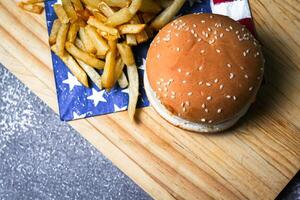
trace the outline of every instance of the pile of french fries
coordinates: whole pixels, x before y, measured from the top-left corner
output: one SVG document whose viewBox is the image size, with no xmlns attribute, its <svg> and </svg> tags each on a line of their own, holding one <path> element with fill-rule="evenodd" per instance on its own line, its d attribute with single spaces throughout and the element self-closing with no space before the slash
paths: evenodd
<svg viewBox="0 0 300 200">
<path fill-rule="evenodd" d="M 49 43 L 53 52 L 60 57 L 73 74 L 84 86 L 89 87 L 88 78 L 100 89 L 111 89 L 117 82 L 121 88 L 129 87 L 129 101 L 128 110 L 130 119 L 134 118 L 138 96 L 139 81 L 138 73 L 133 53 L 131 47 L 144 42 L 153 37 L 153 32 L 160 29 L 171 20 L 183 5 L 186 0 L 83 0 L 61 0 L 62 4 L 54 4 L 53 8 L 58 18 L 54 20 L 51 32 L 49 38 Z M 26 5 L 42 2 L 42 0 L 26 0 Z M 127 77 L 123 71 L 126 65 Z M 101 76 L 98 70 L 103 70 Z"/>
</svg>

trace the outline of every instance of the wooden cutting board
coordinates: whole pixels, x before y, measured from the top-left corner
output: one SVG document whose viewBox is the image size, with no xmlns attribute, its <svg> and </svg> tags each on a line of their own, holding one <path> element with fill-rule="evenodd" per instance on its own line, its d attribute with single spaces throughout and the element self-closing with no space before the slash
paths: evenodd
<svg viewBox="0 0 300 200">
<path fill-rule="evenodd" d="M 232 129 L 222 134 L 198 134 L 184 131 L 172 126 L 159 117 L 151 107 L 139 110 L 137 123 L 130 123 L 126 112 L 69 122 L 74 128 L 155 199 L 273 199 L 284 187 L 300 168 L 300 10 L 300 2 L 296 0 L 250 0 L 259 38 L 263 42 L 266 61 L 266 83 L 261 90 L 257 102 L 246 116 Z M 50 52 L 47 42 L 47 33 L 44 15 L 32 15 L 17 8 L 13 0 L 0 0 L 0 62 L 3 64 L 56 112 L 58 112 Z"/>
</svg>

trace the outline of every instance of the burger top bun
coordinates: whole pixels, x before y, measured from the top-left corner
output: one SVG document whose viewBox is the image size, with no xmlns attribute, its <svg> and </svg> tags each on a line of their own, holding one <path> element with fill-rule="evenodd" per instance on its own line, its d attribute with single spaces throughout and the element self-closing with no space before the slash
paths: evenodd
<svg viewBox="0 0 300 200">
<path fill-rule="evenodd" d="M 156 97 L 164 107 L 174 115 L 190 122 L 206 124 L 219 124 L 233 119 L 255 100 L 256 93 L 261 83 L 264 69 L 263 66 L 263 59 L 260 46 L 258 42 L 246 28 L 233 20 L 225 16 L 208 14 L 190 14 L 177 19 L 165 26 L 157 35 L 151 44 L 147 57 L 146 70 L 147 76 L 150 86 Z"/>
</svg>

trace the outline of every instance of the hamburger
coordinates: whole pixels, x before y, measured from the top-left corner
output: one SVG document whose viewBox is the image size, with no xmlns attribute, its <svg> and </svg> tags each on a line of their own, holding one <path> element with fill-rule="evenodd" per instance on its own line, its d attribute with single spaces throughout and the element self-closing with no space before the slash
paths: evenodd
<svg viewBox="0 0 300 200">
<path fill-rule="evenodd" d="M 225 130 L 232 126 L 246 113 L 250 106 L 255 100 L 257 92 L 261 84 L 264 70 L 264 61 L 260 46 L 258 42 L 248 30 L 237 22 L 225 16 L 212 14 L 191 14 L 177 18 L 161 29 L 152 42 L 147 54 L 146 67 L 144 79 L 146 92 L 150 102 L 154 109 L 166 120 L 174 125 L 187 130 L 199 132 L 217 132 Z"/>
</svg>

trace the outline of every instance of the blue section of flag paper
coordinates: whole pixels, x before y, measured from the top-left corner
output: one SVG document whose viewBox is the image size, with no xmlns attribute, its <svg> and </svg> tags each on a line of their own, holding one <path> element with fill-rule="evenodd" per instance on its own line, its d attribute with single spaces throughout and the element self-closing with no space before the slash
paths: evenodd
<svg viewBox="0 0 300 200">
<path fill-rule="evenodd" d="M 67 121 L 99 115 L 109 114 L 127 109 L 128 101 L 128 89 L 122 89 L 117 85 L 108 92 L 104 90 L 100 90 L 90 81 L 90 88 L 84 87 L 72 74 L 63 62 L 52 52 L 53 71 L 54 71 L 60 116 L 61 120 Z M 133 50 L 136 58 L 136 62 L 138 69 L 140 81 L 140 94 L 137 107 L 139 108 L 149 106 L 149 102 L 144 91 L 143 79 L 145 60 L 150 41 L 149 42 L 136 46 Z M 179 15 L 184 15 L 184 14 L 200 12 L 207 13 L 211 13 L 210 2 L 209 0 L 188 0 L 179 13 Z M 46 15 L 48 30 L 50 32 L 53 22 L 57 17 L 53 9 L 53 6 L 58 0 L 47 0 L 45 4 Z"/>
</svg>

